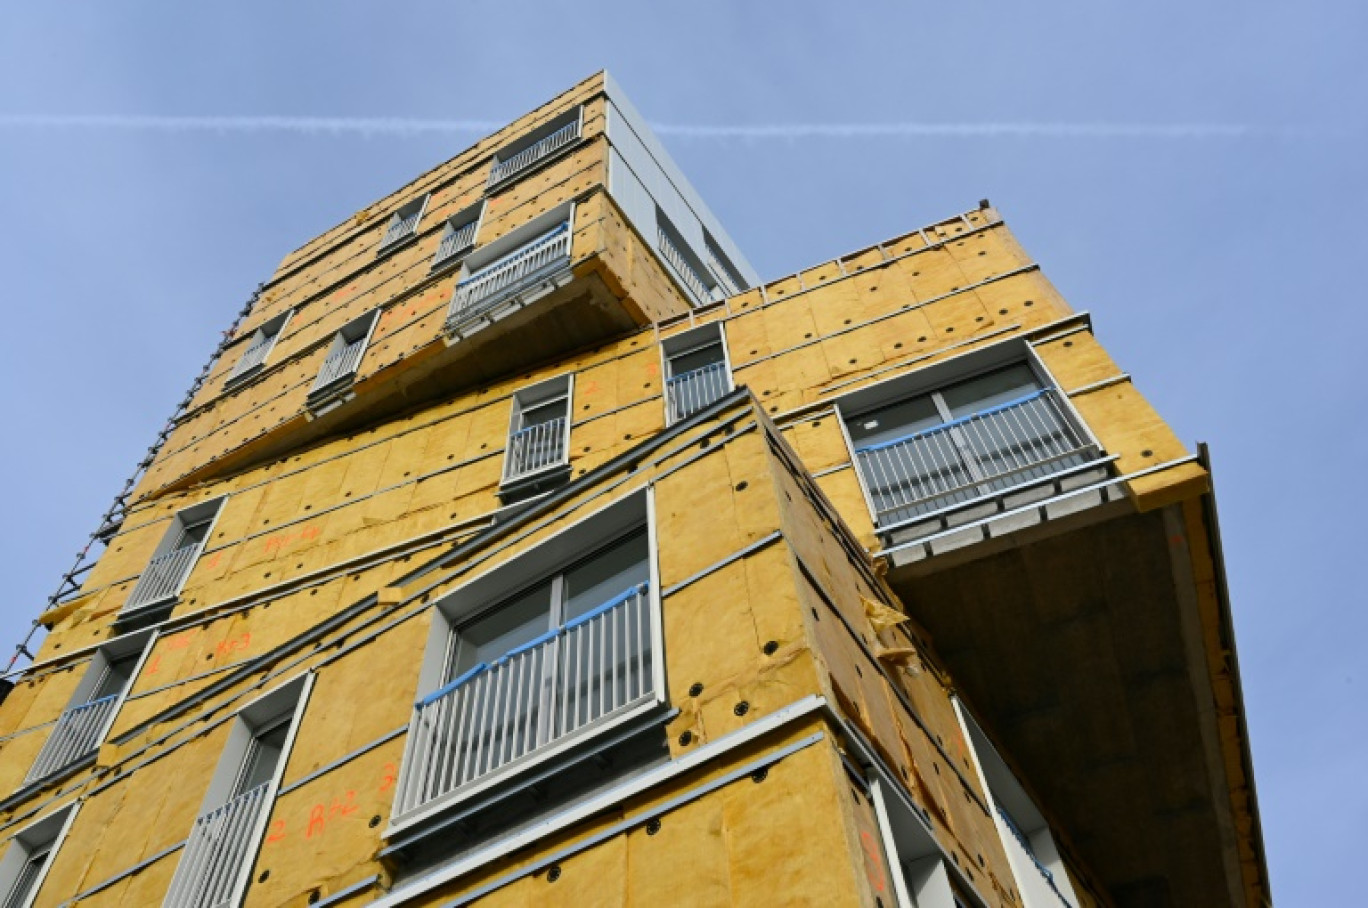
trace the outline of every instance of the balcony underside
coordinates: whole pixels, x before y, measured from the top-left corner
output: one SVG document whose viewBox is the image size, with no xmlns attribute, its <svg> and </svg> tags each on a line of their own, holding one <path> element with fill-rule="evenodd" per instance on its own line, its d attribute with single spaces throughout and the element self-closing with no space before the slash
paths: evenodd
<svg viewBox="0 0 1368 908">
<path fill-rule="evenodd" d="M 473 386 L 514 375 L 527 368 L 603 342 L 639 327 L 636 310 L 615 295 L 596 271 L 588 267 L 561 285 L 495 306 L 486 317 L 462 324 L 461 338 L 450 344 L 437 337 L 421 349 L 409 353 L 397 364 L 358 381 L 347 391 L 356 397 L 307 421 L 303 413 L 176 482 L 172 490 L 239 471 L 280 456 L 326 437 L 357 430 L 422 405 L 443 399 Z"/>
<path fill-rule="evenodd" d="M 1247 902 L 1226 769 L 1229 750 L 1222 748 L 1203 627 L 1217 623 L 1204 607 L 1191 563 L 1181 504 L 1140 515 L 1125 499 L 938 557 L 891 567 L 888 577 L 915 617 L 927 628 L 962 692 L 1053 814 L 1119 906 L 1169 906 L 1242 904 Z"/>
</svg>

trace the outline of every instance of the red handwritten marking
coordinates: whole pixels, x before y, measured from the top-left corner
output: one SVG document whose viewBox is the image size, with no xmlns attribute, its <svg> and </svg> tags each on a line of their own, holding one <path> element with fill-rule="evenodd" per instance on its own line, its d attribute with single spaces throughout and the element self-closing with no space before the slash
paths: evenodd
<svg viewBox="0 0 1368 908">
<path fill-rule="evenodd" d="M 215 650 L 215 657 L 221 657 L 227 656 L 234 652 L 247 649 L 249 647 L 251 637 L 250 632 L 244 632 L 240 636 L 222 641 L 217 646 Z"/>
<path fill-rule="evenodd" d="M 383 773 L 380 786 L 379 791 L 383 792 L 393 787 L 396 782 L 398 769 L 397 765 L 392 762 L 385 762 L 383 769 Z"/>
<path fill-rule="evenodd" d="M 222 551 L 214 553 L 210 558 L 206 560 L 205 565 L 210 569 L 215 568 L 221 563 Z"/>
<path fill-rule="evenodd" d="M 867 860 L 871 866 L 867 874 L 877 893 L 886 893 L 886 876 L 881 853 L 870 832 L 866 830 L 861 830 L 860 835 L 863 849 Z M 877 872 L 877 879 L 872 873 Z"/>
<path fill-rule="evenodd" d="M 320 834 L 325 831 L 326 823 L 326 812 L 323 804 L 314 804 L 310 811 L 308 823 L 306 830 L 306 838 L 312 838 L 316 832 Z"/>
<path fill-rule="evenodd" d="M 581 382 L 581 392 L 588 394 L 595 393 L 600 389 L 597 381 Z"/>
<path fill-rule="evenodd" d="M 160 663 L 162 658 L 159 653 L 150 660 L 144 672 L 146 674 L 156 674 L 159 670 Z"/>
<path fill-rule="evenodd" d="M 266 839 L 266 844 L 272 844 L 286 839 L 286 821 L 283 819 L 277 819 L 272 822 L 269 833 Z"/>
<path fill-rule="evenodd" d="M 190 639 L 194 632 L 188 631 L 166 639 L 166 645 L 168 649 L 174 650 L 187 648 L 190 644 Z"/>
<path fill-rule="evenodd" d="M 268 537 L 264 543 L 264 550 L 268 553 L 274 553 L 295 542 L 316 538 L 320 533 L 319 527 L 313 524 L 309 524 L 294 532 L 279 533 Z"/>
</svg>

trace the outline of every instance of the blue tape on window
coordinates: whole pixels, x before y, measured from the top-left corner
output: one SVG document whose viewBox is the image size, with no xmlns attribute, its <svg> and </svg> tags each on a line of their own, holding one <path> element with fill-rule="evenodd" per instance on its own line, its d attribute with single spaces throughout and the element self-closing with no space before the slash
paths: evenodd
<svg viewBox="0 0 1368 908">
<path fill-rule="evenodd" d="M 856 448 L 856 453 L 865 453 L 904 443 L 919 437 L 941 432 L 953 427 L 984 416 L 1026 403 L 1043 395 L 1052 388 L 1038 390 L 1029 394 L 948 422 L 944 423 L 885 442 Z"/>
<path fill-rule="evenodd" d="M 437 700 L 458 688 L 479 674 L 487 670 L 489 666 L 485 663 L 479 663 L 452 681 L 416 702 L 416 706 L 421 707 Z"/>
</svg>

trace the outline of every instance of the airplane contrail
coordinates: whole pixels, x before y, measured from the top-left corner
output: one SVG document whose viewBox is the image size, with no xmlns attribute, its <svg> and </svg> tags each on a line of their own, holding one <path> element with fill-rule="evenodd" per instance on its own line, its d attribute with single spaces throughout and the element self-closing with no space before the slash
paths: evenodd
<svg viewBox="0 0 1368 908">
<path fill-rule="evenodd" d="M 1238 123 L 1197 123 L 1051 122 L 1009 121 L 999 122 L 778 123 L 749 125 L 652 123 L 651 128 L 660 135 L 699 140 L 738 140 L 888 138 L 1035 138 L 1136 139 L 1234 139 L 1266 137 L 1290 137 L 1319 134 L 1316 130 L 1301 128 L 1270 128 Z M 411 137 L 429 134 L 489 133 L 507 124 L 492 120 L 383 117 L 140 115 L 108 114 L 0 114 L 0 129 L 98 129 L 184 133 L 203 132 L 227 134 L 274 133 Z"/>
</svg>

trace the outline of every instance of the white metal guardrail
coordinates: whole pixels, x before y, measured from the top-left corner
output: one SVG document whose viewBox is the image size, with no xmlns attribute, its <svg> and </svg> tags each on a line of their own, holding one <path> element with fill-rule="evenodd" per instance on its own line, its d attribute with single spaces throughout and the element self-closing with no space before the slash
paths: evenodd
<svg viewBox="0 0 1368 908">
<path fill-rule="evenodd" d="M 495 660 L 492 664 L 480 664 L 415 704 L 394 811 L 398 819 L 518 760 L 655 696 L 650 599 L 646 584 L 628 590 L 591 611 Z"/>
<path fill-rule="evenodd" d="M 900 439 L 856 450 L 859 464 L 881 525 L 903 521 L 1079 466 L 1095 458 L 1097 454 L 1073 426 L 1055 389 L 1044 389 L 1012 401 Z"/>
<path fill-rule="evenodd" d="M 1028 904 L 1041 905 L 1054 902 L 1055 897 L 1066 908 L 1074 908 L 1074 904 L 1060 891 L 1051 871 L 1042 864 L 1035 854 L 1027 838 L 1007 812 L 998 805 L 997 814 L 1009 834 L 1001 837 L 1005 842 L 1009 853 L 1014 853 L 1025 872 L 1017 875 L 1027 877 L 1018 881 Z M 1032 869 L 1038 873 L 1037 878 L 1029 875 Z"/>
<path fill-rule="evenodd" d="M 406 214 L 397 213 L 392 217 L 378 248 L 383 249 L 414 234 L 418 223 L 423 211 L 421 206 Z"/>
<path fill-rule="evenodd" d="M 532 425 L 510 435 L 505 480 L 513 480 L 561 462 L 564 455 L 564 445 L 567 420 L 564 416 Z"/>
<path fill-rule="evenodd" d="M 252 369 L 262 364 L 275 342 L 275 336 L 266 336 L 251 344 L 234 366 L 228 377 L 230 381 L 241 376 Z"/>
<path fill-rule="evenodd" d="M 327 356 L 311 389 L 311 393 L 318 391 L 355 372 L 358 366 L 365 347 L 365 339 L 363 338 L 352 342 L 334 351 Z"/>
<path fill-rule="evenodd" d="M 479 221 L 473 220 L 457 228 L 453 228 L 449 224 L 440 242 L 433 263 L 434 268 L 447 261 L 461 251 L 473 246 Z"/>
<path fill-rule="evenodd" d="M 155 557 L 148 564 L 123 608 L 124 612 L 170 598 L 176 595 L 190 572 L 202 548 L 202 543 L 193 543 Z"/>
<path fill-rule="evenodd" d="M 252 855 L 256 830 L 263 811 L 269 806 L 272 783 L 267 782 L 250 789 L 222 806 L 203 814 L 197 820 L 183 851 L 170 888 L 162 908 L 229 908 L 241 875 Z"/>
<path fill-rule="evenodd" d="M 682 281 L 700 301 L 709 301 L 713 295 L 708 284 L 684 255 L 664 227 L 658 227 L 658 247 Z"/>
<path fill-rule="evenodd" d="M 580 138 L 581 132 L 581 118 L 577 117 L 569 123 L 505 160 L 496 161 L 492 167 L 487 185 L 492 186 L 535 164 Z"/>
<path fill-rule="evenodd" d="M 571 236 L 568 220 L 515 251 L 472 274 L 457 285 L 450 304 L 447 320 L 448 326 L 472 316 L 521 291 L 537 277 L 569 262 L 571 246 Z"/>
<path fill-rule="evenodd" d="M 117 693 L 69 709 L 63 712 L 24 780 L 26 784 L 42 779 L 79 761 L 94 751 L 100 742 L 100 738 L 119 698 Z"/>
<path fill-rule="evenodd" d="M 705 407 L 726 395 L 730 388 L 725 361 L 721 361 L 670 377 L 666 383 L 671 422 L 680 420 Z"/>
</svg>

